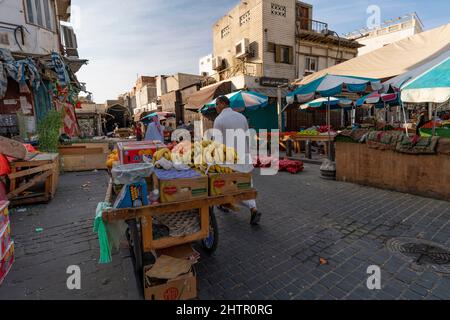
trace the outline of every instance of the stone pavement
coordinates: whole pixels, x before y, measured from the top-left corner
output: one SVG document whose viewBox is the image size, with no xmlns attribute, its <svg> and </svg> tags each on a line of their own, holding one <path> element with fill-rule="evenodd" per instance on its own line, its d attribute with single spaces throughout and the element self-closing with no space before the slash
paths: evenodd
<svg viewBox="0 0 450 320">
<path fill-rule="evenodd" d="M 17 212 L 11 214 L 11 227 L 15 243 L 16 260 L 11 271 L 0 288 L 0 300 L 9 299 L 61 299 L 65 300 L 78 299 L 138 299 L 139 295 L 128 250 L 124 248 L 113 257 L 113 263 L 109 265 L 98 265 L 99 252 L 97 236 L 93 233 L 93 220 L 97 203 L 104 200 L 108 179 L 106 172 L 86 172 L 84 173 L 68 173 L 60 176 L 60 184 L 55 198 L 48 204 L 27 207 L 25 212 Z M 67 268 L 72 265 L 78 265 L 81 269 L 81 290 L 72 291 L 67 289 L 66 281 L 69 276 L 66 272 Z M 43 233 L 37 233 L 35 228 L 43 228 Z"/>
<path fill-rule="evenodd" d="M 203 259 L 198 266 L 199 294 L 200 299 L 404 299 L 450 299 L 450 277 L 434 272 L 432 268 L 425 268 L 412 263 L 401 256 L 391 253 L 386 247 L 386 242 L 391 238 L 402 237 L 431 240 L 445 246 L 450 246 L 450 204 L 446 202 L 346 183 L 319 179 L 319 166 L 305 165 L 305 172 L 298 175 L 281 173 L 275 177 L 256 176 L 254 183 L 259 192 L 258 205 L 264 215 L 260 226 L 254 229 L 248 224 L 249 216 L 248 210 L 235 215 L 216 212 L 219 221 L 220 241 L 218 250 L 214 257 Z M 372 265 L 380 266 L 382 290 L 371 291 L 367 287 L 367 268 Z M 320 265 L 320 258 L 325 259 L 326 265 Z"/>
<path fill-rule="evenodd" d="M 238 214 L 217 212 L 220 234 L 218 251 L 211 257 L 203 256 L 198 266 L 199 299 L 450 299 L 450 277 L 436 272 L 433 268 L 416 265 L 387 249 L 387 240 L 398 237 L 429 240 L 450 247 L 450 204 L 446 202 L 346 183 L 320 180 L 318 166 L 305 164 L 305 172 L 298 175 L 283 173 L 273 177 L 255 176 L 255 185 L 259 192 L 258 205 L 264 215 L 260 227 L 249 226 L 249 212 L 244 210 Z M 107 177 L 104 172 L 67 174 L 62 176 L 56 198 L 48 205 L 29 207 L 26 212 L 12 214 L 12 228 L 17 246 L 17 260 L 5 283 L 0 288 L 0 299 L 140 299 L 139 292 L 133 274 L 128 251 L 124 248 L 121 254 L 115 256 L 111 265 L 98 266 L 98 241 L 92 233 L 92 220 L 97 202 L 104 199 Z M 66 289 L 66 268 L 70 265 L 80 265 L 82 270 L 82 291 L 73 292 Z M 382 291 L 367 290 L 367 269 L 371 264 L 381 267 Z M 91 187 L 85 190 L 80 186 L 91 181 Z M 35 232 L 36 227 L 45 228 L 41 235 Z M 321 266 L 320 259 L 328 263 Z"/>
</svg>

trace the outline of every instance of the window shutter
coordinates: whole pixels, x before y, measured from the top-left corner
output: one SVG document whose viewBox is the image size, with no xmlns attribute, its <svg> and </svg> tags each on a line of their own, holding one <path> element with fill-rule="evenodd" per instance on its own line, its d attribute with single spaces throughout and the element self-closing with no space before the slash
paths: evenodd
<svg viewBox="0 0 450 320">
<path fill-rule="evenodd" d="M 275 45 L 275 62 L 278 63 L 282 62 L 282 49 L 280 45 Z"/>
<path fill-rule="evenodd" d="M 289 64 L 294 64 L 294 49 L 293 47 L 289 47 Z"/>
</svg>

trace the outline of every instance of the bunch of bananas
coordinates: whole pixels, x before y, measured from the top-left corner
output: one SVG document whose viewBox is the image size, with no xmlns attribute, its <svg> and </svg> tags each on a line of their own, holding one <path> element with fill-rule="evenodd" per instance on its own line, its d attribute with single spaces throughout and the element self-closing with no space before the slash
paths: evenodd
<svg viewBox="0 0 450 320">
<path fill-rule="evenodd" d="M 114 162 L 120 161 L 119 160 L 119 156 L 118 151 L 116 148 L 108 157 L 106 164 L 106 167 L 110 170 L 112 169 Z"/>
<path fill-rule="evenodd" d="M 214 165 L 210 167 L 208 172 L 211 173 L 228 174 L 229 174 L 234 172 L 231 168 L 219 166 L 220 165 Z"/>
<path fill-rule="evenodd" d="M 231 173 L 234 171 L 227 167 L 223 167 L 220 165 L 227 164 L 234 164 L 237 162 L 238 158 L 237 154 L 234 148 L 229 148 L 222 144 L 211 141 L 206 140 L 201 142 L 195 142 L 194 146 L 191 151 L 192 161 L 192 167 L 204 172 L 205 172 L 209 166 L 209 172 L 216 173 Z"/>
<path fill-rule="evenodd" d="M 155 164 L 155 163 L 163 158 L 164 158 L 169 161 L 172 161 L 171 151 L 167 148 L 164 148 L 159 150 L 153 154 L 153 164 Z M 158 164 L 156 164 L 157 169 L 162 167 Z"/>
</svg>

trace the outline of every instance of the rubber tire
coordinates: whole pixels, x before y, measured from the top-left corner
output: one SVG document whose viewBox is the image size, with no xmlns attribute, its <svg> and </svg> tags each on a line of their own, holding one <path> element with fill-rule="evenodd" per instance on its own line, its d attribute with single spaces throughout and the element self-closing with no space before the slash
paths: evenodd
<svg viewBox="0 0 450 320">
<path fill-rule="evenodd" d="M 219 243 L 219 231 L 216 217 L 214 211 L 214 207 L 210 207 L 210 232 L 213 231 L 213 243 L 209 246 L 206 241 L 207 239 L 202 240 L 202 247 L 206 254 L 211 255 L 216 251 Z"/>
<path fill-rule="evenodd" d="M 143 261 L 142 248 L 141 239 L 138 228 L 136 220 L 128 220 L 127 223 L 129 227 L 127 234 L 127 236 L 132 254 L 134 265 L 136 275 L 139 279 L 142 277 L 143 267 Z"/>
</svg>

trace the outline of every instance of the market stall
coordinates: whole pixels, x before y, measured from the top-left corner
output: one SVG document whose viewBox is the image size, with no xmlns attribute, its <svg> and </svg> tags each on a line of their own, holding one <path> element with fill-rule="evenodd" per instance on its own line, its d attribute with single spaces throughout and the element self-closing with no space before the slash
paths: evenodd
<svg viewBox="0 0 450 320">
<path fill-rule="evenodd" d="M 374 131 L 370 132 L 366 130 L 358 130 L 353 132 L 344 132 L 337 137 L 336 150 L 336 162 L 337 180 L 356 183 L 371 186 L 446 200 L 450 200 L 450 190 L 448 186 L 450 179 L 450 139 L 435 137 L 417 139 L 406 137 L 403 131 Z"/>
<path fill-rule="evenodd" d="M 217 249 L 219 233 L 214 211 L 215 206 L 238 203 L 245 200 L 255 199 L 258 195 L 251 182 L 251 170 L 246 165 L 243 171 L 237 163 L 237 155 L 235 150 L 211 141 L 194 142 L 185 141 L 170 149 L 161 143 L 147 142 L 118 143 L 116 150 L 110 155 L 107 166 L 111 168 L 111 180 L 104 203 L 100 204 L 95 221 L 100 243 L 100 263 L 107 263 L 111 261 L 111 251 L 114 241 L 114 230 L 125 222 L 127 226 L 127 236 L 133 255 L 136 273 L 139 279 L 144 278 L 143 285 L 146 299 L 153 300 L 189 299 L 196 297 L 196 291 L 184 296 L 179 284 L 188 282 L 194 287 L 196 283 L 194 264 L 199 257 L 189 244 L 200 241 L 206 253 L 212 254 Z M 183 271 L 161 275 L 160 267 L 164 266 L 170 270 L 177 269 L 180 265 L 184 265 Z M 170 294 L 170 286 L 175 286 L 178 294 Z M 180 251 L 185 252 L 180 259 Z"/>
</svg>

